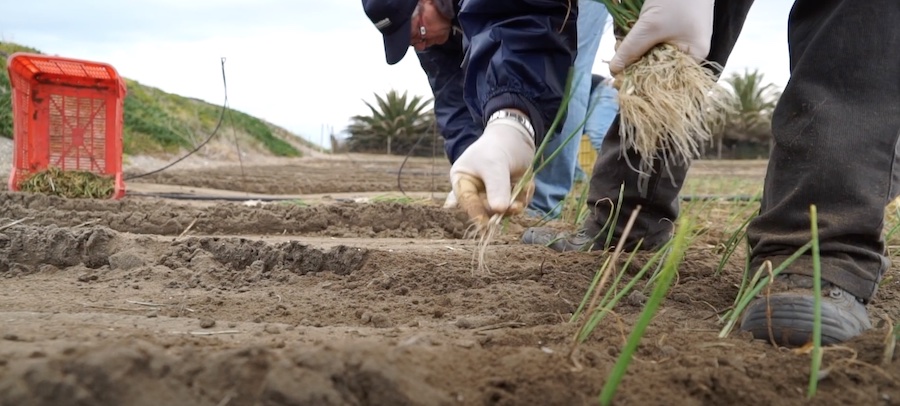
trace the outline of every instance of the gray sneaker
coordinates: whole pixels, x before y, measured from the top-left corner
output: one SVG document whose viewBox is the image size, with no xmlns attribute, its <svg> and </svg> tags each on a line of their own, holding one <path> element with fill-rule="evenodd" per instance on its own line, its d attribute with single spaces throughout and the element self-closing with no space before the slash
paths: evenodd
<svg viewBox="0 0 900 406">
<path fill-rule="evenodd" d="M 814 314 L 813 277 L 792 274 L 777 276 L 767 299 L 764 295 L 766 287 L 762 291 L 761 296 L 749 304 L 742 318 L 741 330 L 751 332 L 754 338 L 774 342 L 777 346 L 792 347 L 800 347 L 812 341 Z M 871 328 L 871 325 L 865 305 L 853 295 L 827 281 L 822 281 L 821 315 L 822 319 L 821 341 L 823 345 L 830 345 L 842 342 L 854 337 Z"/>
<path fill-rule="evenodd" d="M 563 232 L 559 232 L 549 227 L 531 227 L 526 230 L 521 239 L 524 244 L 543 245 L 559 252 L 578 251 L 602 250 L 602 242 L 598 241 L 596 237 L 590 237 L 586 230 L 582 229 L 574 233 Z"/>
</svg>

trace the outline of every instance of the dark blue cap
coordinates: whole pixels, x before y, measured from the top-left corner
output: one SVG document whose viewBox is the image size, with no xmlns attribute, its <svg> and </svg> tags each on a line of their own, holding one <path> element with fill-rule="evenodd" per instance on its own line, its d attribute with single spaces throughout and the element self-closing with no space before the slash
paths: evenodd
<svg viewBox="0 0 900 406">
<path fill-rule="evenodd" d="M 363 7 L 368 17 L 384 37 L 385 51 L 387 63 L 393 65 L 400 61 L 406 54 L 410 45 L 411 16 L 419 0 L 362 0 Z"/>
</svg>

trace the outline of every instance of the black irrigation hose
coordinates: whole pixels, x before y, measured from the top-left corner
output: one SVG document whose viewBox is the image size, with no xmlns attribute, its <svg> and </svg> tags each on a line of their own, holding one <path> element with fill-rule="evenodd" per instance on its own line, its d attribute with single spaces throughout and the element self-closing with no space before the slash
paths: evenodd
<svg viewBox="0 0 900 406">
<path fill-rule="evenodd" d="M 760 200 L 759 196 L 747 195 L 685 195 L 680 197 L 682 201 L 688 202 L 697 201 L 715 201 L 748 202 L 755 202 Z"/>
<path fill-rule="evenodd" d="M 125 177 L 125 181 L 144 177 L 161 172 L 177 164 L 200 150 L 204 146 L 211 141 L 214 136 L 216 135 L 222 124 L 227 110 L 227 103 L 228 99 L 227 92 L 227 85 L 224 65 L 225 63 L 225 58 L 221 57 L 221 68 L 224 92 L 225 96 L 218 121 L 215 127 L 205 140 L 188 153 L 174 161 L 158 169 L 146 173 Z M 241 166 L 242 172 L 243 170 L 243 166 Z"/>
<path fill-rule="evenodd" d="M 130 196 L 141 197 L 152 197 L 177 200 L 216 201 L 214 200 L 229 201 L 260 201 L 267 202 L 288 201 L 297 200 L 296 198 L 282 197 L 260 197 L 238 196 L 208 195 L 198 195 L 183 193 L 149 192 L 126 192 L 126 197 Z"/>
<path fill-rule="evenodd" d="M 417 140 L 410 149 L 402 162 L 400 167 L 397 172 L 397 185 L 399 190 L 404 197 L 408 197 L 402 187 L 401 180 L 401 175 L 404 167 L 410 157 L 415 149 L 428 133 L 423 133 Z"/>
</svg>

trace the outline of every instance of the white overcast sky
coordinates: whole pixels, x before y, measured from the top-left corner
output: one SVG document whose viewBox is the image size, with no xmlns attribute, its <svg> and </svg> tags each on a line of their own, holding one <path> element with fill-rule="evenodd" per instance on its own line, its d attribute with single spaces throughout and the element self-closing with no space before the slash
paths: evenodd
<svg viewBox="0 0 900 406">
<path fill-rule="evenodd" d="M 432 96 L 427 81 L 412 51 L 396 66 L 385 64 L 381 37 L 366 17 L 358 0 L 41 0 L 30 1 L 0 0 L 0 39 L 36 48 L 42 53 L 111 63 L 123 76 L 164 91 L 220 104 L 224 97 L 219 60 L 224 57 L 230 107 L 270 121 L 315 142 L 320 142 L 323 127 L 339 132 L 346 127 L 351 116 L 368 112 L 362 100 L 373 100 L 373 94 L 395 89 L 415 95 Z M 759 68 L 769 81 L 783 88 L 789 77 L 785 22 L 792 2 L 784 0 L 757 0 L 725 73 Z M 613 55 L 613 38 L 607 26 L 593 72 L 608 74 L 606 62 Z"/>
</svg>

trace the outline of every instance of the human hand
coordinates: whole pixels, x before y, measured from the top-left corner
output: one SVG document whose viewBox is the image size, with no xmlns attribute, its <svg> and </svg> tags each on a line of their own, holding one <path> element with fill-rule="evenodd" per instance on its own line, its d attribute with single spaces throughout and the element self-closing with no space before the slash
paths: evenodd
<svg viewBox="0 0 900 406">
<path fill-rule="evenodd" d="M 495 214 L 517 214 L 524 210 L 533 195 L 534 186 L 532 181 L 512 202 L 512 189 L 521 179 L 532 165 L 535 149 L 533 134 L 522 124 L 512 117 L 496 118 L 488 123 L 481 137 L 466 149 L 451 168 L 450 173 L 452 187 L 459 204 L 476 223 L 483 225 Z"/>
<path fill-rule="evenodd" d="M 629 65 L 637 61 L 653 47 L 662 43 L 672 44 L 698 61 L 704 60 L 709 54 L 713 28 L 714 0 L 646 0 L 635 24 L 617 47 L 616 52 L 609 65 L 610 71 L 613 75 L 617 75 Z"/>
</svg>

